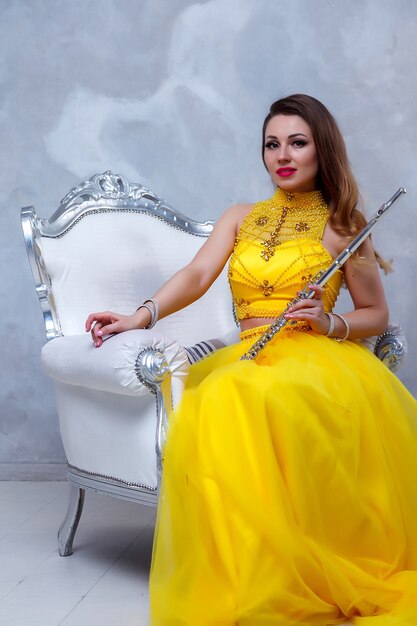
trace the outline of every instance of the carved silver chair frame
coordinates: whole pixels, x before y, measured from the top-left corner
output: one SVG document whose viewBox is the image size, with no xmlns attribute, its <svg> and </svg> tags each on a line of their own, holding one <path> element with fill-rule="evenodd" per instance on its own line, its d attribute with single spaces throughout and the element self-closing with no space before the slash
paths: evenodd
<svg viewBox="0 0 417 626">
<path fill-rule="evenodd" d="M 165 222 L 172 227 L 199 237 L 207 237 L 213 229 L 214 221 L 199 222 L 188 218 L 174 209 L 144 186 L 130 183 L 123 177 L 108 171 L 96 175 L 71 190 L 64 198 L 50 219 L 39 219 L 33 206 L 22 207 L 21 218 L 24 238 L 37 293 L 42 310 L 47 341 L 62 336 L 58 312 L 55 305 L 52 285 L 43 259 L 41 238 L 60 238 L 87 214 L 105 212 L 126 212 L 145 213 Z M 67 477 L 71 484 L 71 490 L 67 514 L 58 533 L 59 551 L 62 557 L 72 554 L 72 545 L 83 508 L 86 489 L 156 507 L 162 469 L 163 449 L 167 426 L 167 412 L 171 405 L 171 375 L 165 355 L 149 346 L 139 352 L 136 359 L 135 370 L 138 380 L 156 396 L 156 423 L 155 446 L 157 467 L 158 487 L 152 491 L 144 485 L 123 482 L 116 478 L 88 473 L 67 464 Z"/>
<path fill-rule="evenodd" d="M 107 171 L 102 174 L 97 174 L 73 189 L 66 195 L 50 219 L 39 219 L 33 206 L 23 207 L 21 214 L 23 233 L 36 290 L 42 310 L 47 341 L 62 336 L 58 313 L 55 305 L 52 285 L 43 259 L 41 238 L 60 238 L 88 214 L 106 212 L 126 212 L 145 213 L 165 222 L 174 228 L 199 237 L 207 237 L 215 226 L 213 221 L 198 222 L 188 218 L 174 209 L 147 188 L 139 184 L 131 184 L 121 176 Z M 126 483 L 116 478 L 86 472 L 71 466 L 67 465 L 67 477 L 71 484 L 71 490 L 67 514 L 58 533 L 59 552 L 63 556 L 71 555 L 73 542 L 82 511 L 86 489 L 153 506 L 157 504 L 158 490 L 162 471 L 163 449 L 167 428 L 167 413 L 171 406 L 171 375 L 165 354 L 147 346 L 137 354 L 135 370 L 137 378 L 156 396 L 156 421 L 155 444 L 158 484 L 155 490 L 140 484 Z M 377 338 L 373 348 L 376 355 L 392 370 L 397 370 L 406 351 L 406 341 L 398 326 Z"/>
</svg>

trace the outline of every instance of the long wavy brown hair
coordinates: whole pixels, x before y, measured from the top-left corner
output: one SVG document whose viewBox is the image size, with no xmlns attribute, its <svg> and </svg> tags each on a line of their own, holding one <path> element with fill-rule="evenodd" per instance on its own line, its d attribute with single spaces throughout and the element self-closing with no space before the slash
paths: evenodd
<svg viewBox="0 0 417 626">
<path fill-rule="evenodd" d="M 319 165 L 317 186 L 331 210 L 330 222 L 335 231 L 349 240 L 353 238 L 366 224 L 365 216 L 358 207 L 359 197 L 358 187 L 350 166 L 344 140 L 336 122 L 329 110 L 316 98 L 303 94 L 294 94 L 276 101 L 271 105 L 270 110 L 264 121 L 262 133 L 262 156 L 264 163 L 265 137 L 266 124 L 276 115 L 297 115 L 304 119 L 311 129 L 317 152 Z M 376 258 L 381 268 L 387 273 L 390 269 L 390 265 L 375 251 Z"/>
</svg>

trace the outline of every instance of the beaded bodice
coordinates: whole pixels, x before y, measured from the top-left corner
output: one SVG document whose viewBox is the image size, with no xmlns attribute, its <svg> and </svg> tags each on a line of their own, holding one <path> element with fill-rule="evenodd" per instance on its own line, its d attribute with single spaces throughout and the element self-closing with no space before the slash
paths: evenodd
<svg viewBox="0 0 417 626">
<path fill-rule="evenodd" d="M 332 257 L 322 244 L 323 232 L 329 217 L 329 210 L 322 197 L 320 192 L 298 193 L 287 193 L 278 188 L 273 197 L 267 200 L 256 203 L 244 220 L 239 231 L 229 265 L 228 275 L 238 320 L 258 317 L 275 318 L 318 271 L 327 267 L 332 261 Z M 325 310 L 329 311 L 333 308 L 341 286 L 342 274 L 339 270 L 327 284 L 324 297 Z"/>
</svg>

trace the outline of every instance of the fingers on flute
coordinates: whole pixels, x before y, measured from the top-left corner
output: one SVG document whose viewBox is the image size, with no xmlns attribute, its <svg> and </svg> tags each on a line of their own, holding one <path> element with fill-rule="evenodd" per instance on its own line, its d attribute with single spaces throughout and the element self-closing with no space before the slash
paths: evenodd
<svg viewBox="0 0 417 626">
<path fill-rule="evenodd" d="M 318 285 L 312 285 L 314 284 L 310 285 L 309 284 L 309 289 L 310 289 L 314 292 L 314 296 L 313 299 L 317 300 L 322 298 L 324 292 L 324 288 Z"/>
</svg>

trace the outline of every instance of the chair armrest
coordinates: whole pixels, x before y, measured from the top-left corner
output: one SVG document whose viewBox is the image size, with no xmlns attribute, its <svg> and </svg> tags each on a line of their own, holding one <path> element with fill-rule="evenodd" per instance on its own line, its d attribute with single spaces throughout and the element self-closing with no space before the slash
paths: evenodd
<svg viewBox="0 0 417 626">
<path fill-rule="evenodd" d="M 373 352 L 391 371 L 396 372 L 404 363 L 408 352 L 407 341 L 400 325 L 394 323 L 390 323 L 385 332 L 378 336 L 370 337 L 360 341 Z"/>
<path fill-rule="evenodd" d="M 172 387 L 172 402 L 175 407 L 182 394 L 189 367 L 187 356 L 184 350 L 177 342 L 151 330 L 132 330 L 113 336 L 106 340 L 100 348 L 95 348 L 89 334 L 58 337 L 47 343 L 42 350 L 42 360 L 45 371 L 54 379 L 64 383 L 123 395 L 140 396 L 149 393 L 149 386 L 162 382 L 165 375 L 171 375 Z M 154 356 L 150 359 L 151 351 Z M 163 360 L 166 366 L 162 366 Z"/>
</svg>

